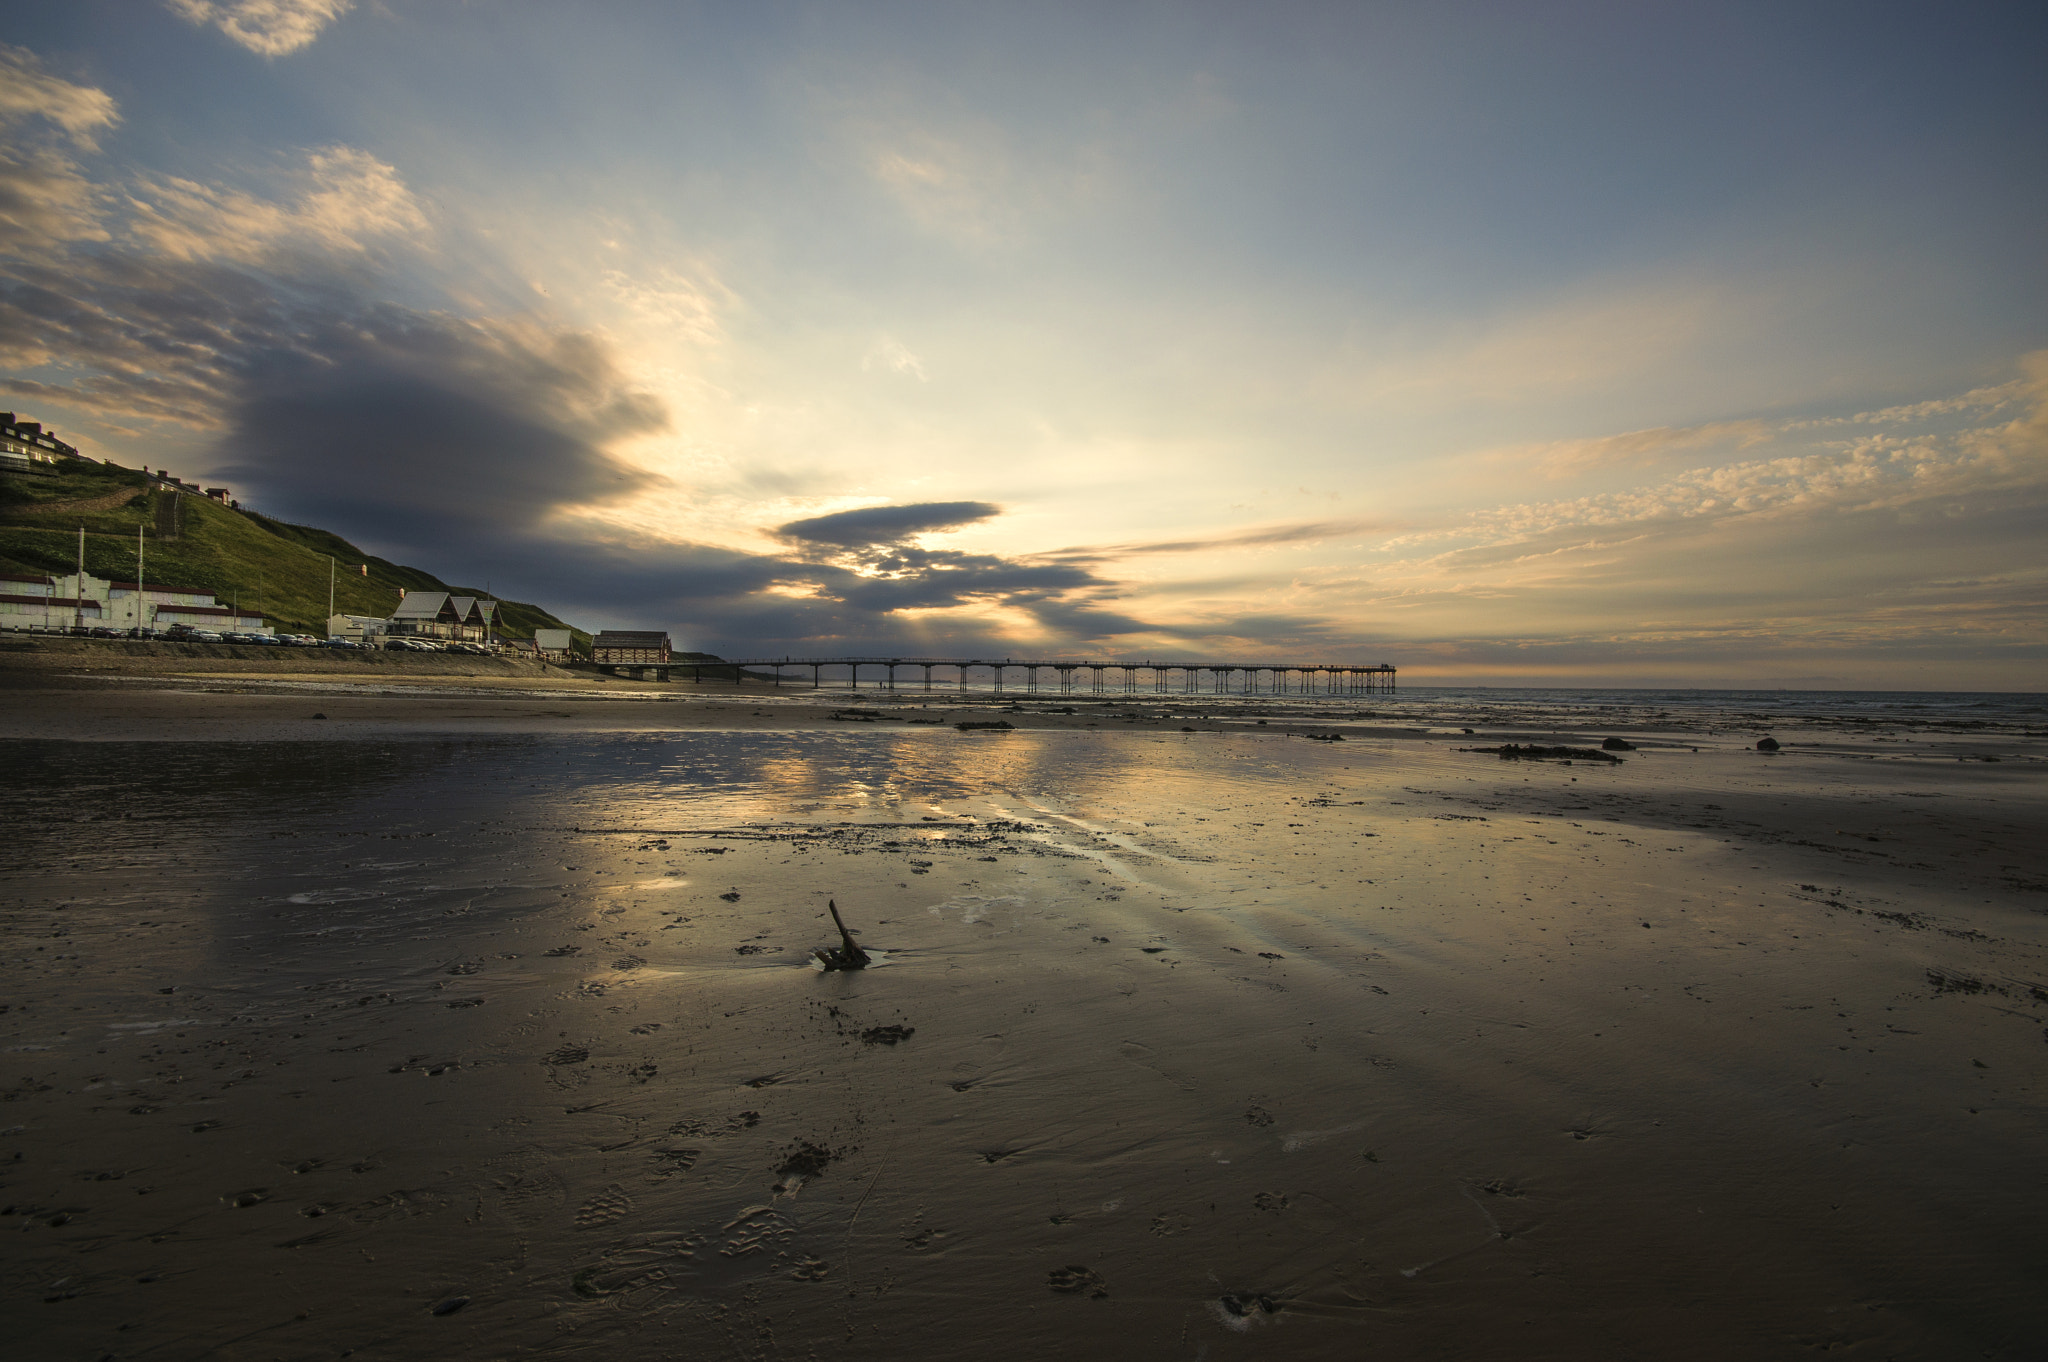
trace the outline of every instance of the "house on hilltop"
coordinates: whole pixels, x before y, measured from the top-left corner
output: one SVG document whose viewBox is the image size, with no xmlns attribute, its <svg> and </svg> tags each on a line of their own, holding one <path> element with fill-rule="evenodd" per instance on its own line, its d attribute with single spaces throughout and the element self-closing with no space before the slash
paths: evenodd
<svg viewBox="0 0 2048 1362">
<path fill-rule="evenodd" d="M 81 458 L 78 450 L 55 437 L 54 432 L 46 432 L 38 422 L 17 419 L 16 414 L 0 412 L 0 472 L 55 474 L 62 461 Z"/>
</svg>

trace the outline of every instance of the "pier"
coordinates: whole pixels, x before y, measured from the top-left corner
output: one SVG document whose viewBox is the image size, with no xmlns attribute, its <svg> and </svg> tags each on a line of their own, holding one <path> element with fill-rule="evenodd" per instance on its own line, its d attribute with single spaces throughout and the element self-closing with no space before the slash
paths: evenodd
<svg viewBox="0 0 2048 1362">
<path fill-rule="evenodd" d="M 848 657 L 824 658 L 786 658 L 674 664 L 670 671 L 690 670 L 701 684 L 703 671 L 732 672 L 736 681 L 748 671 L 769 673 L 774 684 L 782 685 L 787 670 L 799 684 L 808 670 L 811 687 L 822 688 L 828 671 L 845 670 L 844 683 L 859 690 L 864 667 L 876 689 L 899 689 L 899 672 L 906 687 L 930 691 L 943 686 L 965 691 L 977 674 L 985 676 L 994 692 L 1016 689 L 1025 693 L 1088 694 L 1337 694 L 1392 693 L 1396 688 L 1396 668 L 1386 664 L 1367 666 L 1335 663 L 1181 662 L 1122 660 L 1071 660 Z"/>
</svg>

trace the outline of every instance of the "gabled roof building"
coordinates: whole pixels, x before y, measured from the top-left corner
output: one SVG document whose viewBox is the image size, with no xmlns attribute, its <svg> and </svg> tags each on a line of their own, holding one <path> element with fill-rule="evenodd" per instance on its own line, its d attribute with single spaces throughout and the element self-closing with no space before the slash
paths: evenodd
<svg viewBox="0 0 2048 1362">
<path fill-rule="evenodd" d="M 388 622 L 388 632 L 393 635 L 483 642 L 487 638 L 497 603 L 445 592 L 407 591 Z"/>
<path fill-rule="evenodd" d="M 600 665 L 613 664 L 649 664 L 668 665 L 672 656 L 670 637 L 665 631 L 629 631 L 607 630 L 597 634 L 592 646 L 592 661 Z"/>
</svg>

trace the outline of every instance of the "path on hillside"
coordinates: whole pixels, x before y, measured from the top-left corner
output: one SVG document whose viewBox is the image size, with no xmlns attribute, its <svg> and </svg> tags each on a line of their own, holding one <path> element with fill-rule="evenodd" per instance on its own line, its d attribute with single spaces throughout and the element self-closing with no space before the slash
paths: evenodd
<svg viewBox="0 0 2048 1362">
<path fill-rule="evenodd" d="M 96 497 L 50 502 L 20 504 L 10 509 L 12 514 L 95 513 L 116 509 L 126 505 L 145 492 L 144 488 L 124 487 Z"/>
</svg>

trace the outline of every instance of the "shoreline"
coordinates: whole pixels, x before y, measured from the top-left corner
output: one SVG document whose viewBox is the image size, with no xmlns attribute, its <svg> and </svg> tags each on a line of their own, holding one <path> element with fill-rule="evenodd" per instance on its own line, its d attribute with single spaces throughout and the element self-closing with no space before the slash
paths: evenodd
<svg viewBox="0 0 2048 1362">
<path fill-rule="evenodd" d="M 1136 732 L 1311 737 L 1326 741 L 1597 746 L 1608 737 L 1629 742 L 1633 755 L 1749 751 L 1761 736 L 1776 735 L 1780 762 L 1826 757 L 1878 763 L 2038 763 L 2048 759 L 2047 735 L 2025 724 L 1925 715 L 1882 721 L 1812 712 L 1774 716 L 1702 708 L 1679 713 L 1645 703 L 1632 713 L 1587 714 L 1582 708 L 1517 702 L 1496 707 L 1397 696 L 1253 695 L 797 688 L 764 682 L 663 683 L 591 677 L 527 662 L 479 668 L 472 659 L 427 659 L 443 665 L 283 669 L 271 659 L 134 659 L 120 668 L 70 654 L 27 656 L 0 650 L 0 738 L 152 742 L 323 741 L 474 735 L 930 728 L 1001 721 L 1016 731 Z"/>
</svg>

